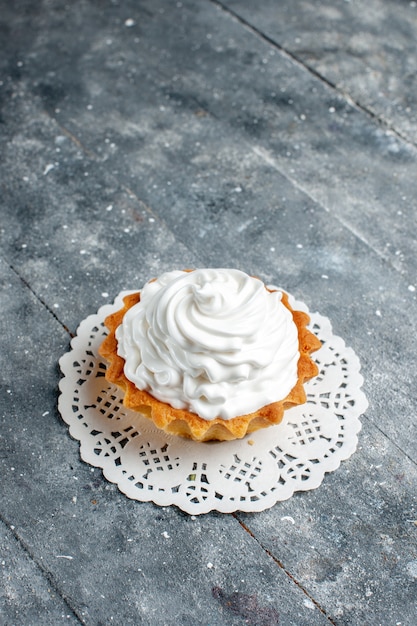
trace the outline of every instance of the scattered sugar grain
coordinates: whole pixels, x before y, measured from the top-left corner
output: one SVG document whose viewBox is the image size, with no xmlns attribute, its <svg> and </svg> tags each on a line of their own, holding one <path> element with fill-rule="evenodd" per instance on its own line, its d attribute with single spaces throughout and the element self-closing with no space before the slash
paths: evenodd
<svg viewBox="0 0 417 626">
<path fill-rule="evenodd" d="M 53 168 L 54 170 L 54 164 L 50 163 L 46 165 L 44 171 L 43 170 L 43 175 L 46 176 Z"/>
<path fill-rule="evenodd" d="M 305 607 L 311 609 L 315 609 L 315 605 L 314 604 L 310 599 L 306 598 L 303 603 Z"/>
<path fill-rule="evenodd" d="M 164 531 L 162 534 L 164 538 L 168 539 L 169 537 L 170 539 L 170 536 L 167 531 Z"/>
<path fill-rule="evenodd" d="M 134 26 L 136 23 L 134 19 L 130 18 L 129 18 L 125 20 L 125 26 L 129 28 Z"/>
<path fill-rule="evenodd" d="M 69 555 L 56 555 L 56 558 L 61 558 L 69 560 L 73 560 L 73 557 Z"/>
<path fill-rule="evenodd" d="M 109 293 L 107 292 L 102 292 L 101 295 L 103 298 L 107 298 L 109 295 Z"/>
<path fill-rule="evenodd" d="M 382 315 L 380 310 L 376 310 L 375 313 L 378 317 L 382 317 L 380 316 Z"/>
<path fill-rule="evenodd" d="M 410 292 L 415 292 L 416 289 L 414 285 L 410 285 L 409 284 L 408 289 Z"/>
</svg>

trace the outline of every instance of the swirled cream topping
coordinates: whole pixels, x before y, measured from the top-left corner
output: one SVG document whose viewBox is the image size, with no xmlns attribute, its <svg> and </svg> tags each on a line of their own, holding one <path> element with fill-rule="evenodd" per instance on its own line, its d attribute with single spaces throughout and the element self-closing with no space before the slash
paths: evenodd
<svg viewBox="0 0 417 626">
<path fill-rule="evenodd" d="M 190 272 L 174 271 L 166 273 L 156 280 L 148 282 L 141 291 L 140 302 L 128 310 L 116 332 L 118 343 L 118 354 L 125 359 L 124 374 L 137 388 L 148 391 L 151 395 L 175 408 L 186 409 L 207 420 L 219 417 L 225 420 L 253 412 L 268 404 L 284 399 L 297 382 L 297 367 L 299 356 L 298 332 L 290 312 L 281 301 L 282 294 L 278 291 L 269 292 L 261 281 L 235 269 L 198 269 Z"/>
</svg>

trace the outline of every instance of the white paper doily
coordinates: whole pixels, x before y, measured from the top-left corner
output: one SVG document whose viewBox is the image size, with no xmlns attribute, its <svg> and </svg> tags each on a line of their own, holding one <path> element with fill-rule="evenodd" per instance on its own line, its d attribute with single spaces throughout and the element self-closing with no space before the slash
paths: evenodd
<svg viewBox="0 0 417 626">
<path fill-rule="evenodd" d="M 106 305 L 81 323 L 71 343 L 71 350 L 59 360 L 63 376 L 60 382 L 59 410 L 73 437 L 80 441 L 80 454 L 84 461 L 103 470 L 103 475 L 131 499 L 150 501 L 162 506 L 174 504 L 190 514 L 202 514 L 214 509 L 221 512 L 260 511 L 292 496 L 295 491 L 315 489 L 320 485 L 326 472 L 332 472 L 355 451 L 361 425 L 359 418 L 369 405 L 361 388 L 363 381 L 358 358 L 340 337 L 334 336 L 328 319 L 316 313 L 311 314 L 310 328 L 324 344 L 313 356 L 320 369 L 319 375 L 305 385 L 309 402 L 286 411 L 281 424 L 252 433 L 241 441 L 200 443 L 166 434 L 155 428 L 150 420 L 123 407 L 120 391 L 104 379 L 105 365 L 98 353 L 98 348 L 107 332 L 103 322 L 107 315 L 121 308 L 123 296 L 130 292 L 121 292 L 113 305 Z M 307 307 L 289 296 L 293 308 L 308 312 Z"/>
</svg>

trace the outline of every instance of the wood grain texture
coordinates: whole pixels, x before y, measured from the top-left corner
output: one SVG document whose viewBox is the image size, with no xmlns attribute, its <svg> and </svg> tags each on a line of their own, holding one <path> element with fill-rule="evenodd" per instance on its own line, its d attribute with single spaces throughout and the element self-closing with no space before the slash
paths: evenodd
<svg viewBox="0 0 417 626">
<path fill-rule="evenodd" d="M 1 396 L 0 440 L 2 547 L 1 617 L 6 624 L 89 624 L 362 625 L 416 624 L 417 533 L 416 358 L 417 184 L 415 49 L 417 38 L 417 9 L 414 2 L 287 2 L 232 0 L 182 0 L 39 2 L 0 0 L 0 270 Z M 261 514 L 207 515 L 194 519 L 175 509 L 131 502 L 95 470 L 80 461 L 78 448 L 56 410 L 59 361 L 80 321 L 124 289 L 139 289 L 147 279 L 170 269 L 207 266 L 236 267 L 281 286 L 332 320 L 334 329 L 360 356 L 369 404 L 357 452 L 313 492 L 301 493 Z"/>
</svg>

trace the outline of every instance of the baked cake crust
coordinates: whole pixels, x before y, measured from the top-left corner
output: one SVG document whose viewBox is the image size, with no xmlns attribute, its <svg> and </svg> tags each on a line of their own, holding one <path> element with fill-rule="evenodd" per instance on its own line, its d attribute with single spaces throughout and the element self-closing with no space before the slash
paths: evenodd
<svg viewBox="0 0 417 626">
<path fill-rule="evenodd" d="M 220 441 L 238 439 L 256 430 L 281 423 L 285 409 L 307 402 L 303 384 L 318 374 L 318 368 L 309 355 L 321 347 L 321 341 L 306 328 L 310 318 L 306 313 L 292 309 L 289 303 L 287 294 L 282 291 L 282 302 L 292 315 L 298 331 L 299 346 L 298 377 L 297 382 L 291 391 L 283 400 L 269 404 L 252 413 L 227 420 L 218 417 L 213 420 L 206 420 L 191 412 L 183 409 L 175 409 L 168 404 L 158 400 L 146 391 L 139 390 L 124 374 L 125 360 L 117 354 L 117 340 L 115 334 L 117 327 L 121 324 L 126 311 L 140 301 L 140 291 L 124 297 L 124 307 L 108 316 L 104 323 L 110 332 L 99 348 L 99 353 L 108 363 L 106 371 L 106 379 L 124 391 L 123 405 L 139 413 L 152 420 L 157 427 L 170 434 L 183 436 L 198 441 L 216 440 Z"/>
</svg>

